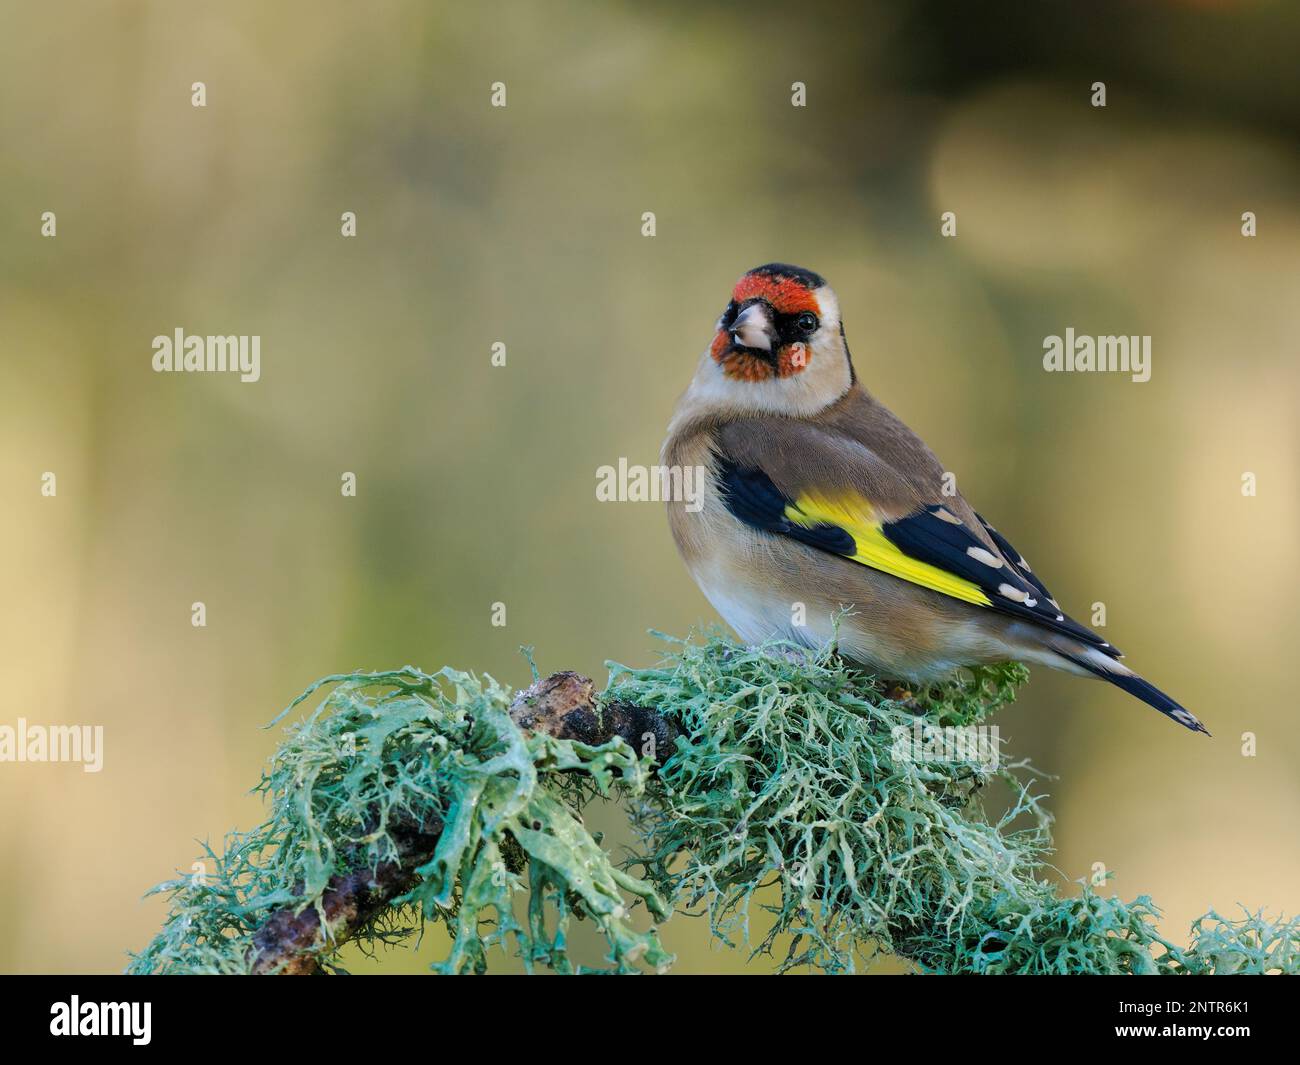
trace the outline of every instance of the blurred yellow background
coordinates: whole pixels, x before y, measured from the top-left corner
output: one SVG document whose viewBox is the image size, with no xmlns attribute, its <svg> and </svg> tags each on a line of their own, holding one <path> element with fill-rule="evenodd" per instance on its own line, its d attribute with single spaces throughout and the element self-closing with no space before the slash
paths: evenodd
<svg viewBox="0 0 1300 1065">
<path fill-rule="evenodd" d="M 1013 749 L 1050 773 L 1061 869 L 1078 878 L 1102 862 L 1122 895 L 1152 894 L 1174 940 L 1209 906 L 1300 911 L 1300 738 L 1292 673 L 1298 618 L 1300 243 L 1300 8 L 1285 3 L 899 4 L 4 3 L 0 53 L 0 556 L 4 561 L 1 722 L 103 724 L 105 767 L 0 764 L 0 972 L 118 971 L 158 928 L 164 908 L 142 892 L 263 811 L 248 793 L 279 735 L 258 728 L 315 677 L 341 669 L 457 665 L 519 685 L 529 676 L 517 646 L 535 643 L 540 669 L 573 668 L 602 679 L 605 659 L 647 664 L 657 653 L 647 627 L 679 632 L 715 617 L 677 559 L 659 504 L 597 503 L 594 471 L 603 464 L 655 462 L 667 420 L 739 273 L 778 259 L 818 270 L 837 288 L 859 376 L 957 471 L 963 491 L 1036 565 L 1065 607 L 1084 620 L 1104 601 L 1108 633 L 1137 667 L 1207 721 L 1213 741 L 1185 732 L 1116 689 L 1039 671 L 1000 724 Z M 262 380 L 152 372 L 151 338 L 175 330 L 261 336 Z M 1152 379 L 1042 372 L 1042 338 L 1065 331 L 1152 335 Z M 708 944 L 703 921 L 676 918 L 664 935 L 681 972 L 766 970 Z M 350 961 L 355 972 L 422 970 L 445 941 L 432 929 L 418 952 Z M 508 107 L 490 107 L 491 83 L 505 82 Z M 943 211 L 957 213 L 957 237 L 940 237 Z M 340 236 L 342 212 L 357 213 L 357 237 Z M 1242 212 L 1257 214 L 1258 237 L 1241 236 Z M 1107 83 L 1107 107 L 1090 106 L 1093 82 Z M 57 238 L 40 235 L 44 211 L 57 214 Z M 44 472 L 57 473 L 57 497 L 41 497 Z M 194 601 L 207 604 L 206 628 L 190 625 Z M 807 84 L 807 107 L 791 106 L 793 82 Z M 347 471 L 358 475 L 356 499 L 339 493 Z M 492 603 L 506 603 L 507 626 L 491 626 Z"/>
</svg>

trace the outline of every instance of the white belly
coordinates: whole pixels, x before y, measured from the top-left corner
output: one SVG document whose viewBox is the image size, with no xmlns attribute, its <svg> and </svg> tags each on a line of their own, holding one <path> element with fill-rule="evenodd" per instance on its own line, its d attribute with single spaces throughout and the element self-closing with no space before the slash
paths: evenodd
<svg viewBox="0 0 1300 1065">
<path fill-rule="evenodd" d="M 714 567 L 701 566 L 692 574 L 713 607 L 745 643 L 755 644 L 774 639 L 786 640 L 811 647 L 821 646 L 833 637 L 831 614 L 823 615 L 808 603 L 789 600 L 760 585 L 744 584 L 729 578 Z"/>
<path fill-rule="evenodd" d="M 782 640 L 811 649 L 823 649 L 834 639 L 841 654 L 866 669 L 892 679 L 926 682 L 948 678 L 960 666 L 1017 657 L 1004 648 L 991 648 L 989 638 L 973 620 L 949 626 L 942 646 L 919 653 L 910 648 L 901 648 L 891 632 L 878 636 L 874 628 L 878 620 L 855 603 L 850 613 L 842 612 L 846 604 L 811 595 L 802 600 L 792 600 L 770 586 L 739 578 L 724 565 L 704 562 L 692 568 L 692 575 L 716 611 L 746 644 L 758 644 L 771 640 Z"/>
</svg>

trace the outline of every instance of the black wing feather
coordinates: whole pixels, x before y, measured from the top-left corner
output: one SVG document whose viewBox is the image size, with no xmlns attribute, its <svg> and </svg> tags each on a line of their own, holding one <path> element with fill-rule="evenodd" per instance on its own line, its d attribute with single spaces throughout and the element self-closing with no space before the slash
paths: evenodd
<svg viewBox="0 0 1300 1065">
<path fill-rule="evenodd" d="M 785 509 L 790 502 L 765 473 L 757 469 L 741 469 L 726 459 L 720 461 L 718 477 L 728 509 L 743 522 L 765 531 L 786 535 L 818 549 L 850 557 L 856 553 L 856 542 L 851 534 L 838 526 L 824 523 L 807 528 L 791 522 L 785 517 Z"/>
<path fill-rule="evenodd" d="M 917 513 L 882 525 L 883 535 L 909 556 L 938 567 L 978 585 L 990 599 L 994 609 L 1035 622 L 1075 638 L 1113 657 L 1119 657 L 1119 652 L 1098 635 L 1064 614 L 1015 549 L 980 517 L 981 522 L 1005 559 L 1000 566 L 992 566 L 971 555 L 970 551 L 996 558 L 966 525 L 946 520 L 939 514 L 948 513 L 942 505 L 932 505 Z M 1004 586 L 1008 586 L 1024 600 L 1005 594 Z"/>
<path fill-rule="evenodd" d="M 981 514 L 976 516 L 1002 553 L 1017 566 L 1021 576 L 1036 588 L 1058 614 L 1063 614 L 1054 598 L 1023 557 Z M 1070 618 L 1066 617 L 1075 635 L 1079 635 L 1081 639 L 1113 658 L 1118 659 L 1123 657 L 1122 651 L 1100 638 L 1096 633 Z"/>
<path fill-rule="evenodd" d="M 976 516 L 1004 556 L 1019 568 L 1020 574 L 1048 600 L 1053 598 L 1048 590 L 1032 571 L 1028 564 L 1016 550 L 986 519 L 977 514 Z"/>
</svg>

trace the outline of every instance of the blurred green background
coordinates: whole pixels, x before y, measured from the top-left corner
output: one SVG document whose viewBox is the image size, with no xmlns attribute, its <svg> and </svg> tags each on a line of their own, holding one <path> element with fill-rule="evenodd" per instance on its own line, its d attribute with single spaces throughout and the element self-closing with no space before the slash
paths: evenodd
<svg viewBox="0 0 1300 1065">
<path fill-rule="evenodd" d="M 1175 939 L 1209 906 L 1300 910 L 1300 749 L 1293 672 L 1297 625 L 1300 337 L 1300 8 L 1288 3 L 892 4 L 10 3 L 0 5 L 0 430 L 3 722 L 104 724 L 104 772 L 65 765 L 0 765 L 0 971 L 117 971 L 158 927 L 163 905 L 140 894 L 262 810 L 247 793 L 278 737 L 258 727 L 316 676 L 346 668 L 452 664 L 520 684 L 529 674 L 517 646 L 534 643 L 542 670 L 652 661 L 651 626 L 677 632 L 715 617 L 677 559 L 660 505 L 596 502 L 598 465 L 655 462 L 666 422 L 738 274 L 774 258 L 818 270 L 838 289 L 857 368 L 866 385 L 926 437 L 982 512 L 1008 534 L 1076 615 L 1104 601 L 1110 636 L 1140 669 L 1206 720 L 1214 741 L 1191 735 L 1114 689 L 1040 671 L 1000 724 L 1013 749 L 1051 773 L 1062 869 L 1075 878 L 1103 863 L 1122 895 L 1153 894 Z M 262 336 L 262 381 L 151 372 L 151 338 L 174 331 Z M 1043 373 L 1042 339 L 1065 331 L 1153 335 L 1153 379 Z M 745 969 L 743 955 L 710 947 L 702 921 L 680 918 L 666 929 L 681 972 Z M 444 943 L 434 928 L 419 948 L 353 970 L 419 971 Z M 957 212 L 957 238 L 939 236 L 942 211 Z M 42 472 L 57 472 L 58 497 L 40 497 Z M 1108 107 L 1089 106 L 1092 82 L 1107 83 Z M 357 212 L 358 236 L 340 236 L 341 212 Z M 207 628 L 190 626 L 191 602 L 207 603 Z M 1240 235 L 1242 211 L 1257 213 L 1259 236 Z M 57 213 L 57 238 L 39 235 L 43 211 Z M 507 83 L 507 108 L 488 106 L 495 81 Z M 358 474 L 357 498 L 340 496 L 343 472 Z M 791 107 L 792 82 L 807 83 L 807 107 Z M 190 106 L 194 81 L 207 84 L 207 108 Z M 640 235 L 642 212 L 656 212 L 657 236 Z M 507 344 L 507 367 L 490 365 L 493 342 Z M 1241 495 L 1242 473 L 1257 474 L 1258 496 Z M 1242 733 L 1258 735 L 1257 756 L 1242 756 Z"/>
</svg>

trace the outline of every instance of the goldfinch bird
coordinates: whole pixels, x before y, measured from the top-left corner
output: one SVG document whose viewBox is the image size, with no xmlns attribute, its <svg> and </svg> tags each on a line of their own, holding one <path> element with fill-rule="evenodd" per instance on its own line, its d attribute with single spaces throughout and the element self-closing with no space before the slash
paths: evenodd
<svg viewBox="0 0 1300 1065">
<path fill-rule="evenodd" d="M 1189 711 L 1121 663 L 1119 650 L 1065 614 L 1024 558 L 956 492 L 946 470 L 920 438 L 862 387 L 852 365 L 835 295 L 820 275 L 776 262 L 750 271 L 736 284 L 708 349 L 672 418 L 662 454 L 665 467 L 705 469 L 704 490 L 699 501 L 669 500 L 669 520 L 678 549 L 706 597 L 743 640 L 756 643 L 775 636 L 814 647 L 832 638 L 833 617 L 848 608 L 839 625 L 838 650 L 847 658 L 881 675 L 921 683 L 943 677 L 959 667 L 1014 660 L 1107 680 L 1195 732 L 1208 731 Z"/>
</svg>

